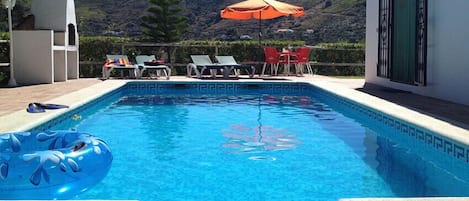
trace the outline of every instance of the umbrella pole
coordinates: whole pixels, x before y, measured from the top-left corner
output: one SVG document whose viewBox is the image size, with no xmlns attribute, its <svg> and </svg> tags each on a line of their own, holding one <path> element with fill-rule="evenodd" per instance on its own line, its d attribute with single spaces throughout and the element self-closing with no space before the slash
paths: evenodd
<svg viewBox="0 0 469 201">
<path fill-rule="evenodd" d="M 262 31 L 262 22 L 261 24 L 262 20 L 262 13 L 263 12 L 259 11 L 259 34 L 258 32 L 259 36 L 259 40 L 258 38 L 259 42 L 259 45 L 261 48 L 262 44 L 261 46 Z"/>
<path fill-rule="evenodd" d="M 258 58 L 261 59 L 263 54 L 263 50 L 261 42 L 262 38 L 262 11 L 259 11 L 259 37 L 258 39 L 259 43 L 259 47 Z M 259 62 L 260 63 L 263 61 Z"/>
<path fill-rule="evenodd" d="M 9 33 L 10 56 L 10 78 L 8 84 L 8 86 L 12 87 L 16 87 L 17 85 L 15 78 L 14 72 L 13 51 L 13 39 L 12 22 L 12 18 L 11 14 L 13 5 L 12 0 L 8 0 L 8 15 Z"/>
</svg>

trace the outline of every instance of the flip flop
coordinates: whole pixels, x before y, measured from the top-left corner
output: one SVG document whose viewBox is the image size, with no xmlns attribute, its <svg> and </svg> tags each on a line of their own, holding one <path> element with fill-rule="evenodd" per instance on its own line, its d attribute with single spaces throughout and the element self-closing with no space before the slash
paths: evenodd
<svg viewBox="0 0 469 201">
<path fill-rule="evenodd" d="M 41 113 L 45 112 L 45 109 L 33 103 L 30 103 L 27 108 L 26 111 L 29 113 Z"/>
<path fill-rule="evenodd" d="M 66 105 L 54 104 L 50 104 L 36 103 L 32 103 L 44 109 L 57 109 L 68 108 L 70 107 Z"/>
</svg>

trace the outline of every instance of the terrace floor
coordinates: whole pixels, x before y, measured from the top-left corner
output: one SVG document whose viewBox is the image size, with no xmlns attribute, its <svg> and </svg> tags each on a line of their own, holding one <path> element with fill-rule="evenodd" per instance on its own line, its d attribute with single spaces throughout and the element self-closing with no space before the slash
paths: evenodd
<svg viewBox="0 0 469 201">
<path fill-rule="evenodd" d="M 96 79 L 80 79 L 78 80 L 72 80 L 65 82 L 58 82 L 54 84 L 42 84 L 38 85 L 24 86 L 13 88 L 0 88 L 0 116 L 7 115 L 13 112 L 20 110 L 25 110 L 29 103 L 36 102 L 46 102 L 52 99 L 85 88 L 103 81 Z"/>
</svg>

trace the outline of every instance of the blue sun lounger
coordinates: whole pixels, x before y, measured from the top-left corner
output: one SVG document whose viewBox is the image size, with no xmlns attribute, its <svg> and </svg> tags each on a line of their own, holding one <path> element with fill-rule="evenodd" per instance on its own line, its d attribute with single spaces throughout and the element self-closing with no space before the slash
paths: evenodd
<svg viewBox="0 0 469 201">
<path fill-rule="evenodd" d="M 106 61 L 102 68 L 102 72 L 103 76 L 104 79 L 108 79 L 110 76 L 112 71 L 115 70 L 121 70 L 121 77 L 123 77 L 122 71 L 128 71 L 132 72 L 133 76 L 138 79 L 138 66 L 130 63 L 128 57 L 125 55 L 106 55 Z"/>
<path fill-rule="evenodd" d="M 157 70 L 157 74 L 160 75 L 160 72 L 163 72 L 167 80 L 170 80 L 171 70 L 167 65 L 155 63 L 156 59 L 154 55 L 138 55 L 140 56 L 136 56 L 136 58 L 137 64 L 140 70 L 140 74 L 139 72 L 140 77 L 142 77 L 145 70 L 153 70 L 151 69 Z"/>
<path fill-rule="evenodd" d="M 210 58 L 209 55 L 191 55 L 192 63 L 187 64 L 187 76 L 190 77 L 192 76 L 192 72 L 196 73 L 197 78 L 202 78 L 202 76 L 205 70 L 210 70 L 211 74 L 212 77 L 216 77 L 216 73 L 218 70 L 222 71 L 224 79 L 225 78 L 229 78 L 230 71 L 234 68 L 230 66 L 213 63 Z"/>
<path fill-rule="evenodd" d="M 233 56 L 215 56 L 217 61 L 218 61 L 218 64 L 221 65 L 232 67 L 235 72 L 235 75 L 238 76 L 240 75 L 240 70 L 245 70 L 247 74 L 248 74 L 250 78 L 254 77 L 255 69 L 255 67 L 251 65 L 247 65 L 239 64 L 237 63 Z"/>
</svg>

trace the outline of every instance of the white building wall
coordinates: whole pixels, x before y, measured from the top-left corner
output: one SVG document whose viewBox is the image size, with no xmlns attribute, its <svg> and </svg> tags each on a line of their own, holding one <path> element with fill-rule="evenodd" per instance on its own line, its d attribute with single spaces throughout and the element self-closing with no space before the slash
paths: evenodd
<svg viewBox="0 0 469 201">
<path fill-rule="evenodd" d="M 378 52 L 378 33 L 379 11 L 379 5 L 378 0 L 367 0 L 366 11 L 366 42 L 365 46 L 366 50 L 365 55 L 365 68 L 366 66 L 365 74 L 365 78 L 367 82 L 375 83 L 380 82 L 380 78 L 376 76 L 377 74 Z"/>
<path fill-rule="evenodd" d="M 70 79 L 79 79 L 79 38 L 78 29 L 76 21 L 76 16 L 75 5 L 74 0 L 67 0 L 67 32 L 69 32 L 72 30 L 68 30 L 68 24 L 73 24 L 75 27 L 75 45 L 73 46 L 68 46 L 67 49 L 67 78 Z M 67 45 L 69 45 L 68 42 L 68 35 L 67 38 Z"/>
<path fill-rule="evenodd" d="M 76 18 L 75 7 L 74 0 L 67 0 L 67 15 L 66 24 L 70 24 L 71 23 L 75 25 L 76 27 Z"/>
<path fill-rule="evenodd" d="M 367 0 L 366 45 L 366 82 L 403 90 L 410 91 L 414 93 L 469 105 L 469 73 L 469 28 L 466 24 L 469 17 L 467 10 L 469 7 L 469 1 L 465 0 L 450 0 L 452 1 L 432 0 L 428 0 L 428 32 L 427 73 L 427 86 L 415 86 L 397 83 L 375 76 L 377 75 L 378 45 L 378 13 L 379 5 L 377 0 Z"/>
</svg>

